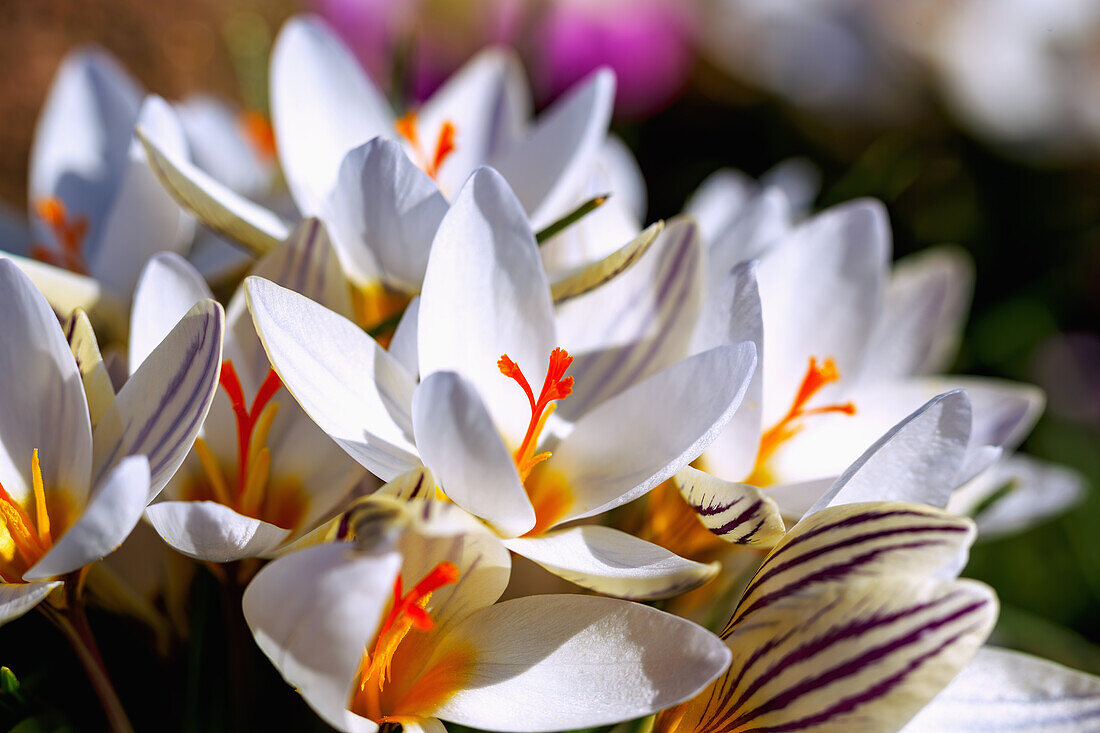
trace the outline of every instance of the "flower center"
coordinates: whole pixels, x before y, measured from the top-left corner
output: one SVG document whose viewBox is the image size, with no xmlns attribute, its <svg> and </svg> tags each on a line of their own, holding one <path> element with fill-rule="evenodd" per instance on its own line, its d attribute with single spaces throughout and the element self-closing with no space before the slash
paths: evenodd
<svg viewBox="0 0 1100 733">
<path fill-rule="evenodd" d="M 297 485 L 289 484 L 272 487 L 270 483 L 271 452 L 265 443 L 280 405 L 272 399 L 283 386 L 273 368 L 268 373 L 253 399 L 251 406 L 247 406 L 239 377 L 231 360 L 226 360 L 221 367 L 219 383 L 230 401 L 236 422 L 238 455 L 236 487 L 231 486 L 209 446 L 202 438 L 196 439 L 195 450 L 207 478 L 208 486 L 191 488 L 190 500 L 213 500 L 228 506 L 245 515 L 271 522 L 285 529 L 291 529 L 305 512 L 305 501 Z"/>
<path fill-rule="evenodd" d="M 819 366 L 815 357 L 811 357 L 807 371 L 797 392 L 790 408 L 784 417 L 762 435 L 754 468 L 745 482 L 757 486 L 764 486 L 774 482 L 774 477 L 767 465 L 780 446 L 795 435 L 802 429 L 804 419 L 810 416 L 831 413 L 839 413 L 851 416 L 855 414 L 856 408 L 852 402 L 832 404 L 807 409 L 807 404 L 823 387 L 840 379 L 840 375 L 832 358 L 828 358 Z"/>
<path fill-rule="evenodd" d="M 417 165 L 432 178 L 436 179 L 440 168 L 447 158 L 455 149 L 455 138 L 456 130 L 454 124 L 449 119 L 443 122 L 434 147 L 434 151 L 430 155 L 423 147 L 418 128 L 418 116 L 416 110 L 411 110 L 395 121 L 396 132 L 410 144 L 417 158 Z"/>
<path fill-rule="evenodd" d="M 365 651 L 357 675 L 358 681 L 353 690 L 348 710 L 380 723 L 385 718 L 381 709 L 380 695 L 386 683 L 390 679 L 394 654 L 408 633 L 414 628 L 420 631 L 431 631 L 435 625 L 425 608 L 435 590 L 458 581 L 460 570 L 451 562 L 441 562 L 421 580 L 407 592 L 403 593 L 402 577 L 398 575 L 395 581 L 391 607 L 369 651 Z"/>
<path fill-rule="evenodd" d="M 22 574 L 39 561 L 52 546 L 51 522 L 47 505 L 37 449 L 33 450 L 31 463 L 34 506 L 34 517 L 0 485 L 0 527 L 4 532 L 0 537 L 0 579 L 7 583 L 23 583 Z"/>
<path fill-rule="evenodd" d="M 238 126 L 241 134 L 249 143 L 258 157 L 265 161 L 273 161 L 276 156 L 276 148 L 275 137 L 272 125 L 264 115 L 254 110 L 244 110 L 238 116 Z"/>
<path fill-rule="evenodd" d="M 82 251 L 83 243 L 88 231 L 88 221 L 86 216 L 70 217 L 63 202 L 55 196 L 37 200 L 34 205 L 36 214 L 48 226 L 56 243 L 54 247 L 38 244 L 32 245 L 30 253 L 33 258 L 46 263 L 61 267 L 80 274 L 87 274 L 87 268 Z"/>
<path fill-rule="evenodd" d="M 366 285 L 352 287 L 352 303 L 357 325 L 364 329 L 384 348 L 388 348 L 398 324 L 412 298 L 409 294 L 397 291 L 388 287 L 379 280 Z"/>
</svg>

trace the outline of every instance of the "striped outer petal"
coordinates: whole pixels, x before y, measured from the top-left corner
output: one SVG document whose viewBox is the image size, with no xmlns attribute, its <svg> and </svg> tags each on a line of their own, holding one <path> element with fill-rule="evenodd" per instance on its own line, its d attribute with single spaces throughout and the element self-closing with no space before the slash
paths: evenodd
<svg viewBox="0 0 1100 733">
<path fill-rule="evenodd" d="M 765 548 L 773 547 L 784 536 L 785 528 L 777 503 L 759 488 L 746 484 L 727 482 L 691 467 L 685 467 L 671 479 L 685 500 L 693 509 L 704 526 L 717 536 L 730 543 Z"/>
<path fill-rule="evenodd" d="M 188 453 L 203 423 L 217 389 L 224 328 L 224 315 L 221 305 L 211 300 L 204 300 L 193 307 L 128 380 L 93 432 L 92 485 L 98 484 L 124 456 L 143 455 L 148 458 L 151 471 L 150 499 L 157 495 L 180 466 Z"/>
<path fill-rule="evenodd" d="M 570 398 L 559 403 L 559 414 L 572 421 L 604 400 L 679 360 L 687 355 L 687 339 L 698 316 L 702 289 L 702 252 L 697 228 L 690 220 L 680 219 L 670 223 L 633 267 L 604 285 L 559 306 L 555 314 L 560 342 L 576 358 L 569 371 L 576 381 Z"/>
<path fill-rule="evenodd" d="M 689 730 L 697 733 L 807 731 L 837 733 L 853 731 L 885 733 L 896 731 L 943 688 L 969 660 L 991 630 L 998 606 L 992 590 L 980 583 L 901 575 L 897 576 L 860 577 L 787 596 L 751 614 L 725 638 L 734 655 L 730 668 L 706 691 L 679 710 L 669 711 L 659 722 L 656 730 Z"/>
<path fill-rule="evenodd" d="M 608 527 L 589 525 L 548 532 L 537 537 L 521 538 L 503 541 L 507 548 L 537 563 L 549 571 L 584 588 L 606 595 L 633 600 L 648 600 L 671 597 L 691 590 L 712 579 L 721 567 L 718 563 L 704 564 L 685 559 L 661 547 Z"/>
<path fill-rule="evenodd" d="M 436 483 L 434 476 L 426 467 L 420 466 L 402 474 L 378 489 L 372 496 L 382 495 L 409 502 L 419 502 L 435 499 Z"/>
<path fill-rule="evenodd" d="M 637 237 L 605 257 L 551 284 L 551 294 L 555 305 L 584 294 L 611 280 L 638 261 L 659 234 L 663 226 L 663 222 L 657 222 L 640 233 Z"/>
<path fill-rule="evenodd" d="M 1018 652 L 985 646 L 949 685 L 903 729 L 903 733 L 1076 733 L 1100 728 L 1100 678 Z"/>
<path fill-rule="evenodd" d="M 92 430 L 115 399 L 115 392 L 108 372 L 101 355 L 96 337 L 87 314 L 81 309 L 76 309 L 63 325 L 66 336 L 80 372 L 87 400 Z"/>
</svg>

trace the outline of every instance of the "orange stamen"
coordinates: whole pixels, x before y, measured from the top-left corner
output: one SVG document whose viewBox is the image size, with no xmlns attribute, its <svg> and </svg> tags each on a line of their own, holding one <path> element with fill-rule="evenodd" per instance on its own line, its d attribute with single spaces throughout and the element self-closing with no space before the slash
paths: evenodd
<svg viewBox="0 0 1100 733">
<path fill-rule="evenodd" d="M 434 151 L 430 157 L 422 147 L 418 127 L 418 115 L 415 110 L 411 110 L 395 121 L 395 128 L 398 134 L 409 142 L 419 160 L 418 164 L 432 179 L 436 178 L 442 165 L 455 149 L 456 127 L 450 120 L 445 120 L 442 125 L 435 146 Z"/>
<path fill-rule="evenodd" d="M 529 401 L 531 409 L 531 418 L 521 445 L 513 454 L 513 458 L 520 475 L 521 481 L 526 480 L 534 466 L 550 457 L 551 452 L 544 452 L 536 455 L 535 450 L 538 440 L 548 418 L 555 408 L 553 401 L 566 398 L 571 394 L 574 381 L 572 376 L 563 376 L 574 360 L 565 349 L 557 347 L 550 353 L 548 369 L 537 401 L 529 383 L 516 363 L 505 354 L 501 356 L 497 363 L 499 369 L 503 375 L 516 381 L 523 390 Z"/>
<path fill-rule="evenodd" d="M 32 455 L 32 483 L 37 525 L 28 512 L 0 485 L 0 522 L 11 539 L 17 553 L 28 568 L 34 565 L 52 547 L 52 539 L 37 448 Z M 7 583 L 21 582 L 21 575 L 16 571 L 0 566 L 0 575 Z"/>
<path fill-rule="evenodd" d="M 219 380 L 229 399 L 237 422 L 239 467 L 238 480 L 238 496 L 243 495 L 248 484 L 248 470 L 252 462 L 251 453 L 253 434 L 265 407 L 282 387 L 282 383 L 274 369 L 270 369 L 254 398 L 251 407 L 246 407 L 243 391 L 239 378 L 231 360 L 227 360 L 222 364 Z"/>
<path fill-rule="evenodd" d="M 828 413 L 855 414 L 856 408 L 852 402 L 828 405 L 807 409 L 806 405 L 823 387 L 840 379 L 840 375 L 833 358 L 827 358 L 820 367 L 815 358 L 811 356 L 809 366 L 790 408 L 783 418 L 762 435 L 754 469 L 752 474 L 747 481 L 754 484 L 765 483 L 761 479 L 766 473 L 765 465 L 783 443 L 798 433 L 802 428 L 800 421 L 808 416 Z"/>
<path fill-rule="evenodd" d="M 82 274 L 88 274 L 82 251 L 83 242 L 88 232 L 88 219 L 83 216 L 70 218 L 63 202 L 55 197 L 48 197 L 34 202 L 35 213 L 49 228 L 58 247 L 49 247 L 42 244 L 32 244 L 30 255 L 35 259 Z"/>
<path fill-rule="evenodd" d="M 272 125 L 264 115 L 254 110 L 247 110 L 240 113 L 238 117 L 238 123 L 242 134 L 252 146 L 257 155 L 266 160 L 273 160 L 276 155 L 276 148 L 275 137 Z"/>
</svg>

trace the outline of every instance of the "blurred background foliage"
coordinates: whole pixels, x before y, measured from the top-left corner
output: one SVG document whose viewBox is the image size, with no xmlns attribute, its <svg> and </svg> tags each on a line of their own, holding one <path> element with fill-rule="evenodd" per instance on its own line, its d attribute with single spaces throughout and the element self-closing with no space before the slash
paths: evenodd
<svg viewBox="0 0 1100 733">
<path fill-rule="evenodd" d="M 981 125 L 970 124 L 926 78 L 905 73 L 890 81 L 888 98 L 903 92 L 900 114 L 865 114 L 842 97 L 827 111 L 728 64 L 730 37 L 707 40 L 712 5 L 752 5 L 745 0 L 678 5 L 688 9 L 680 26 L 660 15 L 647 27 L 640 8 L 660 1 L 590 3 L 614 6 L 587 30 L 587 56 L 541 32 L 570 24 L 557 16 L 577 3 L 513 1 L 389 3 L 378 0 L 326 0 L 317 4 L 358 47 L 368 67 L 404 53 L 411 92 L 421 95 L 482 42 L 502 39 L 518 45 L 528 64 L 536 93 L 543 102 L 602 57 L 613 62 L 632 95 L 614 127 L 634 151 L 649 184 L 650 220 L 675 215 L 696 186 L 717 168 L 734 167 L 756 177 L 785 158 L 805 157 L 822 172 L 817 209 L 859 196 L 879 197 L 890 209 L 896 257 L 946 242 L 969 251 L 978 270 L 973 309 L 954 371 L 1033 382 L 1048 392 L 1048 409 L 1022 449 L 1081 471 L 1090 485 L 1084 502 L 1066 515 L 1016 536 L 975 546 L 967 574 L 993 584 L 1004 606 L 996 637 L 999 642 L 1100 674 L 1100 414 L 1100 166 L 1093 146 L 1079 145 L 1049 157 L 982 133 Z M 207 90 L 262 111 L 266 106 L 266 56 L 280 21 L 303 6 L 291 0 L 181 0 L 168 4 L 129 0 L 7 0 L 0 10 L 0 199 L 15 211 L 25 208 L 27 156 L 36 115 L 63 53 L 82 43 L 98 43 L 114 53 L 149 89 L 171 99 Z M 131 704 L 149 682 L 149 669 L 160 669 L 173 707 L 167 710 L 131 705 L 137 729 L 219 730 L 257 727 L 263 720 L 302 730 L 323 728 L 295 695 L 279 696 L 244 720 L 238 702 L 256 690 L 281 688 L 253 645 L 233 639 L 233 624 L 224 625 L 214 579 L 201 572 L 193 593 L 195 627 L 185 648 L 175 649 L 168 667 L 157 661 L 151 640 L 129 622 L 102 612 L 93 617 L 124 702 Z M 0 673 L 0 723 L 20 721 L 19 731 L 61 730 L 96 705 L 67 647 L 34 614 L 0 633 L 0 658 L 20 679 Z M 657 45 L 664 70 L 675 66 L 679 76 L 653 84 L 654 98 L 637 93 L 653 75 L 653 27 L 663 36 L 678 32 L 676 44 Z M 234 654 L 245 654 L 254 676 L 233 684 Z M 502 13 L 490 27 L 470 24 L 484 5 Z M 362 16 L 384 27 L 373 35 L 362 32 Z M 626 26 L 633 46 L 615 34 Z M 380 21 L 397 6 L 398 20 Z M 848 15 L 864 3 L 845 3 Z M 855 28 L 869 22 L 857 14 Z"/>
</svg>

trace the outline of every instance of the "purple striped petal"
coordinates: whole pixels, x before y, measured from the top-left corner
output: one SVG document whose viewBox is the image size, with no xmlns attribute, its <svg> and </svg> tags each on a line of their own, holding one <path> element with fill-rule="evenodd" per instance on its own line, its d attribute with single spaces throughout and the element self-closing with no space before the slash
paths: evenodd
<svg viewBox="0 0 1100 733">
<path fill-rule="evenodd" d="M 785 529 L 777 504 L 760 489 L 751 485 L 727 482 L 688 466 L 679 472 L 672 479 L 683 497 L 707 529 L 727 542 L 765 548 L 775 545 L 783 536 Z"/>
</svg>

